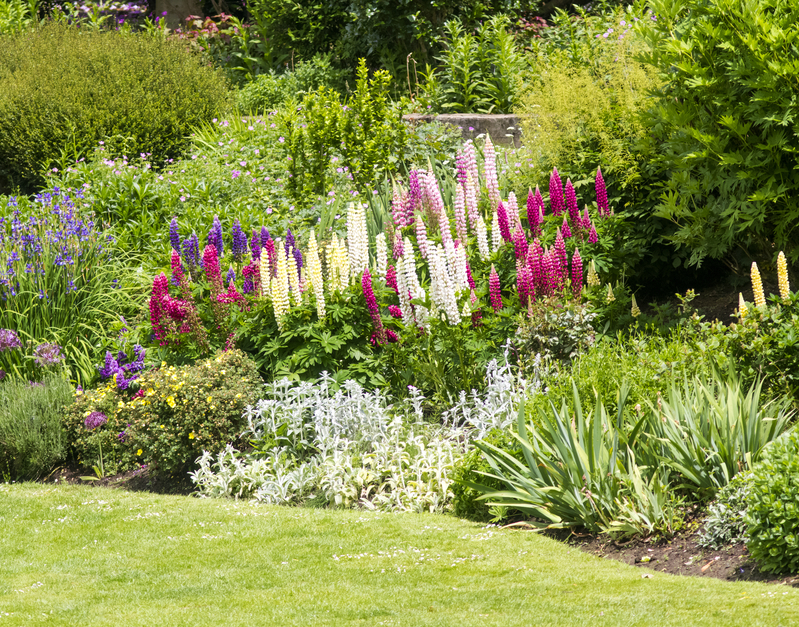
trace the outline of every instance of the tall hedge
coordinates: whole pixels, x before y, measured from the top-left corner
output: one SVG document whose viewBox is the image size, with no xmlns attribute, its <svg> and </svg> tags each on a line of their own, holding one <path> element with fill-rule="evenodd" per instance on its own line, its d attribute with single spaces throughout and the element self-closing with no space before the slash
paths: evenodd
<svg viewBox="0 0 799 627">
<path fill-rule="evenodd" d="M 61 24 L 49 24 L 35 31 L 0 37 L 0 192 L 21 188 L 25 192 L 33 191 L 42 181 L 42 171 L 61 159 L 78 159 L 85 156 L 102 141 L 110 155 L 150 153 L 155 162 L 178 156 L 187 143 L 190 128 L 217 115 L 226 106 L 227 90 L 223 77 L 180 44 L 157 36 L 111 31 L 94 31 Z"/>
</svg>

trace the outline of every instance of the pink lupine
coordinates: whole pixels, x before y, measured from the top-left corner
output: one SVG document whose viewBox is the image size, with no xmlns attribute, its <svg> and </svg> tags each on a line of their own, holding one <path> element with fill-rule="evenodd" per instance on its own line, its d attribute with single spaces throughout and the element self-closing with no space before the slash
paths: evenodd
<svg viewBox="0 0 799 627">
<path fill-rule="evenodd" d="M 574 254 L 572 258 L 571 277 L 571 285 L 574 296 L 579 299 L 582 291 L 583 273 L 583 264 L 579 253 L 579 249 L 575 248 Z"/>
<path fill-rule="evenodd" d="M 535 196 L 536 202 L 542 216 L 545 215 L 545 207 L 542 195 L 538 186 L 536 187 Z"/>
<path fill-rule="evenodd" d="M 276 252 L 274 240 L 270 238 L 266 242 L 263 248 L 266 250 L 269 269 L 271 277 L 276 277 L 277 275 Z"/>
<path fill-rule="evenodd" d="M 517 261 L 525 265 L 528 252 L 528 243 L 522 229 L 518 227 L 513 231 L 513 240 L 515 256 Z"/>
<path fill-rule="evenodd" d="M 506 212 L 508 217 L 509 229 L 512 233 L 516 226 L 521 226 L 516 196 L 513 192 L 509 192 L 506 207 Z"/>
<path fill-rule="evenodd" d="M 598 236 L 594 225 L 592 224 L 588 240 L 589 243 L 597 243 L 598 241 Z"/>
<path fill-rule="evenodd" d="M 404 252 L 404 244 L 402 238 L 397 234 L 395 234 L 392 250 L 392 256 L 395 261 L 399 260 L 403 256 Z"/>
<path fill-rule="evenodd" d="M 405 226 L 405 207 L 404 205 L 402 191 L 399 186 L 395 184 L 393 188 L 393 195 L 391 203 L 391 208 L 392 216 L 395 226 L 400 229 Z"/>
<path fill-rule="evenodd" d="M 176 284 L 180 284 L 180 283 L 184 276 L 184 272 L 182 266 L 181 259 L 179 253 L 173 248 L 171 255 L 171 266 L 173 279 Z"/>
<path fill-rule="evenodd" d="M 426 185 L 425 189 L 431 212 L 436 218 L 440 218 L 441 214 L 445 213 L 443 201 L 437 180 L 433 172 L 431 171 L 427 173 L 425 180 Z"/>
<path fill-rule="evenodd" d="M 600 217 L 605 217 L 610 215 L 606 188 L 604 180 L 601 172 L 601 168 L 598 167 L 595 182 L 595 186 L 597 201 L 598 212 Z"/>
<path fill-rule="evenodd" d="M 224 304 L 238 304 L 243 311 L 249 309 L 246 298 L 238 292 L 232 280 L 229 284 L 227 292 L 219 294 L 216 298 L 217 302 Z"/>
<path fill-rule="evenodd" d="M 562 234 L 559 229 L 553 247 L 554 259 L 560 269 L 565 272 L 568 268 L 568 255 L 567 257 L 565 242 Z"/>
<path fill-rule="evenodd" d="M 566 216 L 564 216 L 563 225 L 562 223 L 561 230 L 564 238 L 570 238 L 572 235 Z"/>
<path fill-rule="evenodd" d="M 547 284 L 545 276 L 545 272 L 542 264 L 543 260 L 543 249 L 538 238 L 535 238 L 528 252 L 528 267 L 530 268 L 533 284 L 537 293 L 545 293 Z"/>
<path fill-rule="evenodd" d="M 368 269 L 363 271 L 362 280 L 362 287 L 368 310 L 373 322 L 376 336 L 378 343 L 382 345 L 386 343 L 387 339 L 384 327 L 380 315 L 378 306 L 372 285 L 371 275 Z"/>
<path fill-rule="evenodd" d="M 394 265 L 390 265 L 387 271 L 386 276 L 386 285 L 394 290 L 399 295 L 399 290 L 398 286 L 397 281 L 396 269 Z"/>
<path fill-rule="evenodd" d="M 417 244 L 422 258 L 426 259 L 428 254 L 427 241 L 427 229 L 421 215 L 418 215 L 416 222 L 416 232 Z"/>
<path fill-rule="evenodd" d="M 470 265 L 467 259 L 466 264 L 466 269 L 467 281 L 469 286 L 471 290 L 475 290 L 475 281 L 474 281 Z"/>
<path fill-rule="evenodd" d="M 401 307 L 399 307 L 395 305 L 390 305 L 388 309 L 391 316 L 395 318 L 402 318 L 402 312 L 400 308 Z"/>
<path fill-rule="evenodd" d="M 584 210 L 584 214 L 581 223 L 581 228 L 586 231 L 590 231 L 592 227 L 592 222 L 590 216 L 588 207 L 586 206 Z"/>
<path fill-rule="evenodd" d="M 457 152 L 456 159 L 457 180 L 460 187 L 465 187 L 468 176 L 468 159 L 462 151 Z"/>
<path fill-rule="evenodd" d="M 492 263 L 489 279 L 490 303 L 495 312 L 502 308 L 502 301 L 500 284 L 500 280 L 494 265 Z"/>
<path fill-rule="evenodd" d="M 567 179 L 565 194 L 566 206 L 568 211 L 569 219 L 576 229 L 580 229 L 580 213 L 575 191 L 570 179 Z"/>
<path fill-rule="evenodd" d="M 562 182 L 560 177 L 556 168 L 552 171 L 549 187 L 550 205 L 552 214 L 558 216 L 562 214 L 564 210 L 564 199 Z"/>
<path fill-rule="evenodd" d="M 210 244 L 205 247 L 203 254 L 203 265 L 208 282 L 212 285 L 212 292 L 219 294 L 222 290 L 221 270 L 215 245 Z"/>
<path fill-rule="evenodd" d="M 166 312 L 163 307 L 164 299 L 168 297 L 168 280 L 163 273 L 153 278 L 152 293 L 149 302 L 150 316 L 152 328 L 156 339 L 160 341 L 164 340 L 168 334 L 168 330 L 163 323 L 163 319 Z"/>
<path fill-rule="evenodd" d="M 511 235 L 509 227 L 508 216 L 503 203 L 500 201 L 497 206 L 497 215 L 500 233 L 505 243 L 511 241 Z"/>
<path fill-rule="evenodd" d="M 438 215 L 438 223 L 442 244 L 446 248 L 453 243 L 450 220 L 442 204 L 440 212 Z"/>
<path fill-rule="evenodd" d="M 526 204 L 528 224 L 533 235 L 537 235 L 540 229 L 539 213 L 537 200 L 531 188 L 529 190 Z"/>
<path fill-rule="evenodd" d="M 457 188 L 454 206 L 454 210 L 456 230 L 458 237 L 461 241 L 466 241 L 468 235 L 465 211 L 465 192 L 463 186 L 459 185 Z"/>
<path fill-rule="evenodd" d="M 517 268 L 517 288 L 520 300 L 523 307 L 527 307 L 529 300 L 532 296 L 531 291 L 533 287 L 531 272 L 528 266 L 519 264 Z"/>
<path fill-rule="evenodd" d="M 416 210 L 421 207 L 422 201 L 422 191 L 419 179 L 419 172 L 416 170 L 410 170 L 408 180 L 409 185 L 407 205 L 406 206 L 406 217 L 410 217 L 412 222 Z M 406 219 L 406 223 L 410 226 L 410 222 Z"/>
</svg>

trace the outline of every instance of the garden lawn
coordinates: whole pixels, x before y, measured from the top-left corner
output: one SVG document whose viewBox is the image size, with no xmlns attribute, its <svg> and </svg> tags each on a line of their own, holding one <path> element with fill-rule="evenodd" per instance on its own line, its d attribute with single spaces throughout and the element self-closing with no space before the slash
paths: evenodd
<svg viewBox="0 0 799 627">
<path fill-rule="evenodd" d="M 215 625 L 458 625 L 536 625 L 662 625 L 785 626 L 799 624 L 799 592 L 791 588 L 652 574 L 612 561 L 600 559 L 527 531 L 503 531 L 440 515 L 389 514 L 264 506 L 241 502 L 133 493 L 94 487 L 45 486 L 40 484 L 0 484 L 0 627 L 7 625 Z"/>
</svg>

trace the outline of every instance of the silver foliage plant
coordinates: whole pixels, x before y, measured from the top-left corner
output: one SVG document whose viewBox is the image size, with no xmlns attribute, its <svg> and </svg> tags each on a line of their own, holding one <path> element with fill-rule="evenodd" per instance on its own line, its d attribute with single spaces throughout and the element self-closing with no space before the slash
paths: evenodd
<svg viewBox="0 0 799 627">
<path fill-rule="evenodd" d="M 487 365 L 487 390 L 482 394 L 461 392 L 458 402 L 447 412 L 439 425 L 423 420 L 421 392 L 411 387 L 409 402 L 393 404 L 379 391 L 369 392 L 353 381 L 347 381 L 334 393 L 333 379 L 324 373 L 316 383 L 281 380 L 267 385 L 265 398 L 246 410 L 248 427 L 245 433 L 254 444 L 255 452 L 245 455 L 229 446 L 215 458 L 205 451 L 192 478 L 201 496 L 247 498 L 274 504 L 288 504 L 311 500 L 321 504 L 392 511 L 443 512 L 452 500 L 452 472 L 456 462 L 469 450 L 472 441 L 483 437 L 494 428 L 504 429 L 514 422 L 517 403 L 521 396 L 541 389 L 538 377 L 531 383 L 515 375 L 508 364 L 506 347 L 505 366 L 493 361 Z"/>
</svg>

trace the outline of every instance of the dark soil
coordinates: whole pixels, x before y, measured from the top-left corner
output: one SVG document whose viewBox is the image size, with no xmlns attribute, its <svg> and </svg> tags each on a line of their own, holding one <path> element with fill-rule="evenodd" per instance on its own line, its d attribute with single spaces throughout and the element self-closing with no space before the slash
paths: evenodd
<svg viewBox="0 0 799 627">
<path fill-rule="evenodd" d="M 799 587 L 799 575 L 778 577 L 768 573 L 760 573 L 743 543 L 716 550 L 699 547 L 697 533 L 689 532 L 675 537 L 670 540 L 649 541 L 645 540 L 636 540 L 626 543 L 621 542 L 617 543 L 603 537 L 570 535 L 559 538 L 586 552 L 597 556 L 617 560 L 641 568 L 645 573 L 660 572 L 671 574 L 701 577 L 709 577 L 731 581 L 755 581 Z"/>
<path fill-rule="evenodd" d="M 75 468 L 65 467 L 58 468 L 44 479 L 44 483 L 89 484 L 94 486 L 135 491 L 144 491 L 162 494 L 171 494 L 188 495 L 195 491 L 187 472 L 178 477 L 164 477 L 152 474 L 147 466 L 143 467 L 123 473 L 94 480 L 83 478 L 91 476 L 91 472 Z"/>
</svg>

